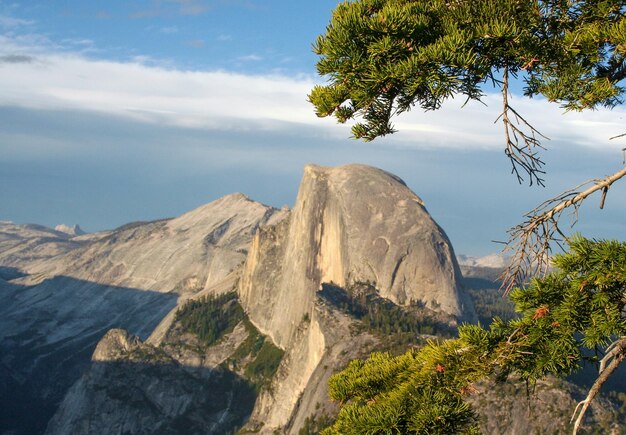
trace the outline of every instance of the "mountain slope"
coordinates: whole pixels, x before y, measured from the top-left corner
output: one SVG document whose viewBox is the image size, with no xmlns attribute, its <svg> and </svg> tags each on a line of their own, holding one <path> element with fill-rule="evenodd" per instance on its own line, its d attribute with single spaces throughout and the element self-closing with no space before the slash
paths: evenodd
<svg viewBox="0 0 626 435">
<path fill-rule="evenodd" d="M 7 369 L 0 372 L 0 386 L 6 385 L 0 396 L 14 398 L 0 412 L 0 431 L 14 429 L 21 433 L 41 432 L 59 401 L 88 365 L 96 344 L 110 328 L 123 328 L 144 340 L 180 300 L 224 281 L 233 283 L 232 271 L 244 261 L 250 239 L 260 226 L 280 221 L 287 213 L 253 201 L 240 194 L 233 194 L 194 210 L 176 219 L 128 225 L 113 231 L 71 238 L 66 234 L 36 226 L 18 226 L 5 223 L 0 227 L 0 276 L 5 278 L 0 284 L 0 363 Z M 35 419 L 28 410 L 38 406 L 45 410 Z"/>
<path fill-rule="evenodd" d="M 498 297 L 492 269 L 465 267 L 469 277 L 463 281 L 448 239 L 428 214 L 421 200 L 396 177 L 378 169 L 360 165 L 329 168 L 307 165 L 293 213 L 264 210 L 238 194 L 216 202 L 219 210 L 207 206 L 174 220 L 129 226 L 99 237 L 65 257 L 66 264 L 81 268 L 74 277 L 142 286 L 161 297 L 165 286 L 176 289 L 177 302 L 162 305 L 168 312 L 146 338 L 149 328 L 126 331 L 114 328 L 99 342 L 88 368 L 70 390 L 48 426 L 48 434 L 124 432 L 139 433 L 263 433 L 307 434 L 337 412 L 337 405 L 328 400 L 328 378 L 354 358 L 362 358 L 374 350 L 404 351 L 408 346 L 420 346 L 428 339 L 451 336 L 459 319 L 476 319 L 476 314 L 465 288 L 470 290 L 484 320 L 497 313 L 514 316 L 509 305 L 492 303 Z M 541 428 L 550 413 L 541 406 L 535 408 L 544 418 L 528 419 L 520 409 L 518 394 L 506 401 L 506 411 L 498 407 L 507 391 L 486 383 L 475 398 L 486 432 L 520 433 Z M 543 396 L 564 402 L 550 428 L 566 428 L 562 411 L 574 400 L 557 386 L 547 385 Z M 19 277 L 19 273 L 0 283 L 8 291 L 36 277 Z M 243 210 L 258 210 L 256 226 Z M 106 273 L 108 261 L 116 267 L 116 273 Z M 43 266 L 57 270 L 53 260 Z M 226 213 L 234 203 L 238 213 Z M 248 250 L 244 266 L 237 267 Z M 146 314 L 131 313 L 139 318 Z"/>
</svg>

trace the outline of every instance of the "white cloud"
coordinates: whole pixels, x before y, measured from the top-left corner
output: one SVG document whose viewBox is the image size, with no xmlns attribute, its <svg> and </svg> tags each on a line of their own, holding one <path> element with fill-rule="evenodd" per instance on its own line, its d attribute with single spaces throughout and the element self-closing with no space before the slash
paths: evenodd
<svg viewBox="0 0 626 435">
<path fill-rule="evenodd" d="M 174 26 L 168 26 L 164 27 L 161 27 L 159 30 L 160 33 L 169 34 L 173 34 L 178 33 L 179 30 L 178 27 Z"/>
<path fill-rule="evenodd" d="M 61 42 L 66 44 L 78 46 L 90 46 L 94 45 L 94 41 L 90 39 L 80 38 L 74 39 L 70 38 L 68 39 L 63 39 Z"/>
<path fill-rule="evenodd" d="M 0 27 L 7 28 L 15 28 L 34 24 L 34 21 L 30 20 L 21 19 L 9 16 L 4 15 L 0 15 Z"/>
<path fill-rule="evenodd" d="M 290 77 L 282 75 L 252 75 L 223 71 L 189 71 L 158 66 L 138 58 L 128 63 L 91 59 L 78 55 L 45 50 L 30 41 L 26 45 L 0 36 L 0 56 L 33 56 L 38 62 L 6 62 L 0 66 L 0 105 L 52 110 L 80 110 L 104 113 L 146 122 L 197 129 L 232 130 L 277 130 L 305 125 L 325 135 L 342 138 L 350 137 L 349 125 L 337 125 L 332 119 L 318 119 L 307 99 L 307 95 L 317 79 L 312 76 Z M 494 93 L 485 97 L 486 106 L 473 102 L 463 108 L 461 99 L 448 101 L 440 111 L 425 113 L 417 109 L 394 120 L 399 133 L 379 142 L 382 146 L 414 147 L 437 146 L 502 150 L 503 135 L 501 123 L 494 124 L 501 107 L 500 96 Z M 562 114 L 561 109 L 540 99 L 530 100 L 519 97 L 512 100 L 514 107 L 543 133 L 556 141 L 568 141 L 583 145 L 615 147 L 619 144 L 606 140 L 611 136 L 624 132 L 623 122 L 624 110 L 619 108 L 612 112 L 602 109 L 594 112 Z"/>
<path fill-rule="evenodd" d="M 251 61 L 254 62 L 263 60 L 263 57 L 260 56 L 255 54 L 248 54 L 250 55 L 246 55 L 238 57 L 237 60 L 247 62 L 247 61 Z"/>
</svg>

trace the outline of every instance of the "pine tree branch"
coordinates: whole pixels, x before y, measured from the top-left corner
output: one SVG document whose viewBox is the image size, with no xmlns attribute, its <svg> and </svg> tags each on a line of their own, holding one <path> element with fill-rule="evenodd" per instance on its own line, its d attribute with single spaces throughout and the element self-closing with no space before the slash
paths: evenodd
<svg viewBox="0 0 626 435">
<path fill-rule="evenodd" d="M 546 201 L 533 210 L 526 214 L 526 221 L 508 231 L 510 237 L 504 251 L 514 251 L 513 257 L 510 264 L 501 276 L 502 286 L 506 295 L 515 286 L 524 284 L 528 277 L 535 275 L 543 275 L 549 269 L 549 255 L 551 251 L 551 242 L 559 243 L 566 238 L 558 225 L 562 212 L 572 206 L 575 217 L 582 201 L 597 191 L 602 191 L 601 209 L 604 205 L 604 201 L 608 190 L 614 182 L 626 176 L 626 166 L 612 175 L 599 180 L 591 180 Z M 594 185 L 582 191 L 578 190 L 591 183 Z"/>
<path fill-rule="evenodd" d="M 599 392 L 602 386 L 614 372 L 623 360 L 626 359 L 626 337 L 621 337 L 617 342 L 613 344 L 613 348 L 603 359 L 598 377 L 589 391 L 587 397 L 578 404 L 572 416 L 571 422 L 575 419 L 573 431 L 573 435 L 577 434 L 579 430 L 586 412 L 591 403 Z M 606 366 L 608 359 L 611 362 Z"/>
</svg>

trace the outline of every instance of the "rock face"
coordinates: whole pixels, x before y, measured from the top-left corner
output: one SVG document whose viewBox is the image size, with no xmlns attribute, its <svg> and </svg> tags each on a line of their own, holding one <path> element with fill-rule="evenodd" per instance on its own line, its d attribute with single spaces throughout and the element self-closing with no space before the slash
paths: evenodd
<svg viewBox="0 0 626 435">
<path fill-rule="evenodd" d="M 258 404 L 253 418 L 264 423 L 271 428 L 282 427 L 291 419 L 299 398 L 310 386 L 308 381 L 332 345 L 314 309 L 317 291 L 324 282 L 344 287 L 357 282 L 374 282 L 381 295 L 400 305 L 420 303 L 433 310 L 462 319 L 472 320 L 476 317 L 471 303 L 460 285 L 461 275 L 451 246 L 444 232 L 431 218 L 420 199 L 397 177 L 378 169 L 361 165 L 349 165 L 332 169 L 308 164 L 305 169 L 296 203 L 290 217 L 275 226 L 266 228 L 255 235 L 243 271 L 239 288 L 241 301 L 252 322 L 279 346 L 287 351 L 286 360 L 293 362 L 283 371 L 283 379 L 274 389 L 271 404 Z M 312 320 L 303 327 L 303 318 Z"/>
<path fill-rule="evenodd" d="M 0 221 L 0 264 L 8 274 L 8 267 L 20 269 L 64 254 L 80 246 L 80 242 L 71 239 L 68 234 L 38 225 L 29 224 L 19 225 L 6 221 Z"/>
<path fill-rule="evenodd" d="M 251 411 L 254 401 L 254 390 L 233 373 L 216 367 L 186 366 L 159 349 L 143 343 L 123 330 L 113 329 L 106 334 L 98 344 L 90 368 L 72 387 L 49 424 L 45 433 L 63 435 L 71 434 L 140 433 L 187 433 L 191 434 L 212 433 L 228 433 L 231 428 L 240 426 Z"/>
<path fill-rule="evenodd" d="M 43 276 L 65 276 L 97 283 L 160 292 L 194 292 L 208 287 L 224 278 L 245 259 L 251 236 L 259 226 L 272 224 L 283 218 L 287 213 L 250 200 L 245 194 L 232 194 L 173 219 L 126 224 L 115 231 L 72 238 L 67 242 L 80 249 L 66 249 L 67 255 L 61 256 L 47 248 L 36 261 L 20 253 L 0 254 L 2 265 L 16 267 L 31 275 L 31 279 L 20 282 L 31 284 Z M 64 242 L 67 235 L 57 232 Z"/>
<path fill-rule="evenodd" d="M 334 168 L 306 165 L 297 200 L 290 218 L 278 226 L 261 231 L 254 238 L 241 280 L 240 293 L 242 301 L 256 325 L 282 347 L 288 345 L 301 318 L 311 310 L 316 291 L 322 282 L 332 282 L 340 286 L 362 281 L 374 282 L 381 295 L 401 305 L 419 301 L 429 308 L 461 318 L 473 318 L 473 310 L 460 285 L 460 271 L 447 236 L 428 214 L 421 199 L 416 195 L 397 177 L 378 169 L 361 165 L 351 165 Z"/>
<path fill-rule="evenodd" d="M 123 328 L 144 340 L 179 302 L 192 295 L 213 288 L 217 291 L 232 290 L 233 271 L 244 261 L 252 235 L 261 226 L 279 222 L 287 213 L 250 200 L 243 194 L 233 194 L 173 219 L 153 222 L 130 224 L 113 231 L 72 237 L 64 233 L 38 226 L 0 223 L 0 373 L 0 385 L 8 385 L 0 394 L 8 402 L 0 411 L 0 432 L 16 430 L 20 433 L 40 433 L 66 391 L 90 363 L 90 357 L 99 339 L 111 328 Z M 34 419 L 28 409 L 41 408 L 40 420 Z"/>
</svg>

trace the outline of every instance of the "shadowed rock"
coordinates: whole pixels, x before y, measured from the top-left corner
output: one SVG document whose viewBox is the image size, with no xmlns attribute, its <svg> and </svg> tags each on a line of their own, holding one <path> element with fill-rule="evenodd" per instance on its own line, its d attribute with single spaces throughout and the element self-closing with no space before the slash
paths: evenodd
<svg viewBox="0 0 626 435">
<path fill-rule="evenodd" d="M 111 328 L 123 328 L 145 340 L 178 303 L 196 294 L 213 290 L 224 292 L 232 290 L 234 272 L 244 261 L 252 235 L 261 226 L 278 222 L 287 213 L 251 200 L 242 194 L 232 194 L 173 219 L 130 224 L 116 230 L 73 237 L 61 232 L 36 225 L 19 225 L 0 220 L 0 393 L 2 408 L 0 415 L 0 432 L 15 430 L 19 433 L 40 433 L 67 390 L 89 364 L 91 355 L 99 339 Z M 31 416 L 33 407 L 39 410 L 37 418 Z"/>
</svg>

